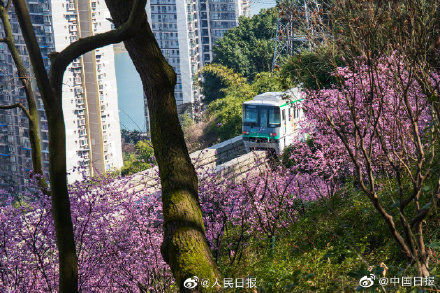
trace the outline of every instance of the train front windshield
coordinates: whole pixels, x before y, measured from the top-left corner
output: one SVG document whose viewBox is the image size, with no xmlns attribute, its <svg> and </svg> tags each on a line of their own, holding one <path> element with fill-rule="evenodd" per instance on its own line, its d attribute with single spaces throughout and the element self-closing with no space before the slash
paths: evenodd
<svg viewBox="0 0 440 293">
<path fill-rule="evenodd" d="M 280 111 L 279 107 L 269 106 L 245 105 L 244 104 L 243 115 L 243 125 L 245 126 L 258 127 L 256 126 L 265 127 L 272 127 L 270 128 L 280 127 L 281 122 L 280 115 Z"/>
</svg>

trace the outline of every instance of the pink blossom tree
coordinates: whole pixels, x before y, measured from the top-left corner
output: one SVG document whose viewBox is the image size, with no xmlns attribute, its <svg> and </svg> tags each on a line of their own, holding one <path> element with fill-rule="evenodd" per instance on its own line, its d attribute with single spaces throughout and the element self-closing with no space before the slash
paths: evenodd
<svg viewBox="0 0 440 293">
<path fill-rule="evenodd" d="M 320 162 L 327 162 L 326 166 L 333 170 L 329 173 L 338 174 L 344 170 L 355 177 L 359 187 L 369 199 L 389 228 L 392 236 L 410 262 L 416 263 L 421 276 L 429 275 L 428 266 L 429 254 L 423 238 L 423 220 L 427 217 L 434 202 L 438 195 L 438 191 L 428 190 L 429 182 L 440 176 L 433 165 L 437 158 L 436 150 L 438 143 L 437 120 L 433 120 L 430 98 L 424 94 L 412 71 L 406 67 L 400 55 L 380 58 L 376 64 L 369 59 L 360 58 L 349 67 L 339 68 L 336 74 L 341 82 L 340 87 L 308 92 L 308 97 L 304 103 L 308 125 L 307 130 L 313 132 L 313 138 L 321 147 L 314 153 L 314 157 L 321 157 Z M 395 202 L 392 208 L 385 206 L 381 191 L 384 187 L 383 178 L 392 179 L 398 187 L 396 193 L 391 195 Z M 432 84 L 438 86 L 438 78 L 434 73 L 431 77 Z"/>
<path fill-rule="evenodd" d="M 336 70 L 333 88 L 310 93 L 305 105 L 308 119 L 315 130 L 313 138 L 325 143 L 320 151 L 329 155 L 323 157 L 332 160 L 339 159 L 343 167 L 357 179 L 357 186 L 369 199 L 389 228 L 392 236 L 410 262 L 416 265 L 421 276 L 429 275 L 428 263 L 431 252 L 425 245 L 423 230 L 424 222 L 440 201 L 440 176 L 435 164 L 438 158 L 438 127 L 440 115 L 438 78 L 440 41 L 440 4 L 437 0 L 367 1 L 340 0 L 327 2 L 322 12 L 321 6 L 310 12 L 310 19 L 298 28 L 305 34 L 311 48 L 325 46 L 333 56 L 329 61 L 335 69 L 341 55 L 346 66 Z M 384 183 L 387 179 L 394 187 L 384 197 Z M 390 208 L 385 205 L 386 199 L 395 202 Z"/>
<path fill-rule="evenodd" d="M 115 178 L 109 176 L 96 178 L 71 185 L 69 191 L 76 247 L 79 264 L 79 290 L 86 292 L 138 291 L 143 292 L 164 292 L 174 285 L 170 269 L 161 256 L 163 214 L 160 194 L 151 194 L 148 190 L 130 191 L 131 177 Z M 313 200 L 319 195 L 313 186 L 309 188 L 306 176 L 298 186 L 300 174 L 281 168 L 266 169 L 264 176 L 248 176 L 244 181 L 233 183 L 218 177 L 215 173 L 199 174 L 201 179 L 199 191 L 207 239 L 217 261 L 228 259 L 231 265 L 240 261 L 250 236 L 267 239 L 286 231 L 299 215 L 297 204 L 298 200 Z M 2 191 L 0 197 L 2 204 L 0 208 L 0 292 L 56 292 L 58 284 L 58 262 L 50 199 L 47 195 L 41 194 L 33 201 L 20 201 L 12 198 L 6 191 Z"/>
</svg>

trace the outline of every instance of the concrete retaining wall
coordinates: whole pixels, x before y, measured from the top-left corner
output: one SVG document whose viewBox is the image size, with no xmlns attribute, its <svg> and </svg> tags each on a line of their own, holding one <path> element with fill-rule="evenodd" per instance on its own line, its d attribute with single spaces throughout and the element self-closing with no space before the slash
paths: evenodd
<svg viewBox="0 0 440 293">
<path fill-rule="evenodd" d="M 266 170 L 268 161 L 267 152 L 263 151 L 255 151 L 245 154 L 233 159 L 218 166 L 214 170 L 220 181 L 228 179 L 230 181 L 234 183 L 238 183 L 247 177 L 259 175 Z"/>
<path fill-rule="evenodd" d="M 196 152 L 190 154 L 192 161 L 196 168 L 203 166 L 209 168 L 213 168 L 224 163 L 229 161 L 246 153 L 245 147 L 241 135 L 231 139 Z"/>
<path fill-rule="evenodd" d="M 259 172 L 263 172 L 266 167 L 267 155 L 265 151 L 257 151 L 246 153 L 241 135 L 237 137 L 205 149 L 190 154 L 191 159 L 195 167 L 199 177 L 214 172 L 220 181 L 227 180 L 237 183 L 245 177 L 252 173 L 258 174 Z M 131 176 L 123 185 L 123 189 L 129 192 L 143 192 L 147 194 L 156 192 L 160 190 L 160 181 L 158 171 L 158 167 L 154 167 Z"/>
</svg>

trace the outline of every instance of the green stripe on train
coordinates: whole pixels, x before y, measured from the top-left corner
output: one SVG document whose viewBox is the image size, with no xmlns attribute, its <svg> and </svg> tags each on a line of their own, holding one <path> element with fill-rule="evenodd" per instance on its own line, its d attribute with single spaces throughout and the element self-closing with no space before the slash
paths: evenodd
<svg viewBox="0 0 440 293">
<path fill-rule="evenodd" d="M 251 133 L 247 135 L 243 134 L 242 136 L 244 137 L 257 138 L 265 138 L 269 140 L 270 139 L 279 139 L 280 137 L 280 135 L 273 137 L 275 136 L 270 136 L 269 134 L 259 133 Z"/>
<path fill-rule="evenodd" d="M 303 99 L 300 99 L 290 102 L 290 104 L 292 104 L 305 100 Z M 289 103 L 286 103 L 282 105 L 281 104 L 280 108 L 288 105 Z"/>
</svg>

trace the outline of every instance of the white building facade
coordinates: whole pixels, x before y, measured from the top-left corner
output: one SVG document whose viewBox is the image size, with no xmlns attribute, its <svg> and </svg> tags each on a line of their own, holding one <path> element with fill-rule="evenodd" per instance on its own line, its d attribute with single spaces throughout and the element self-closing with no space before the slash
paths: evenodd
<svg viewBox="0 0 440 293">
<path fill-rule="evenodd" d="M 250 16 L 250 0 L 199 0 L 201 38 L 200 38 L 202 46 L 203 64 L 211 63 L 214 56 L 212 55 L 213 47 L 217 40 L 223 37 L 228 30 L 239 25 L 239 16 Z"/>
<path fill-rule="evenodd" d="M 165 58 L 174 69 L 177 75 L 177 81 L 175 89 L 175 94 L 176 102 L 179 107 L 185 104 L 191 104 L 195 102 L 198 97 L 198 91 L 195 85 L 194 76 L 201 67 L 200 52 L 200 44 L 198 36 L 199 32 L 198 12 L 197 8 L 198 0 L 150 0 L 147 5 L 147 14 L 153 32 Z"/>
<path fill-rule="evenodd" d="M 238 18 L 242 15 L 249 15 L 249 0 L 150 0 L 147 5 L 147 14 L 152 30 L 165 57 L 177 74 L 177 82 L 175 90 L 176 102 L 180 112 L 186 109 L 198 110 L 198 105 L 201 99 L 200 92 L 197 86 L 197 74 L 203 65 L 212 61 L 212 46 L 227 30 L 238 25 Z"/>
<path fill-rule="evenodd" d="M 80 172 L 73 172 L 79 168 L 91 176 L 122 167 L 122 154 L 118 107 L 117 90 L 113 46 L 108 46 L 88 53 L 79 58 L 69 66 L 64 76 L 63 97 L 63 109 L 66 127 L 67 146 L 67 168 L 72 172 L 69 181 L 80 179 Z M 60 51 L 79 38 L 111 30 L 110 15 L 103 0 L 52 0 L 52 15 L 55 50 Z"/>
<path fill-rule="evenodd" d="M 82 178 L 83 171 L 88 175 L 94 175 L 122 167 L 122 156 L 115 69 L 112 45 L 89 53 L 77 59 L 66 70 L 63 82 L 63 112 L 66 126 L 67 164 L 70 183 Z M 28 0 L 29 9 L 46 67 L 50 66 L 48 56 L 51 51 L 60 51 L 79 38 L 91 35 L 111 29 L 111 23 L 105 19 L 110 17 L 103 0 Z M 16 110 L 0 111 L 0 185 L 17 187 L 24 186 L 27 181 L 25 172 L 32 168 L 28 135 L 27 122 L 23 114 Z M 0 58 L 8 62 L 0 62 L 0 85 L 6 84 L 8 87 L 0 87 L 0 104 L 8 104 L 26 99 L 17 79 L 11 83 L 5 83 L 5 77 L 16 76 L 15 67 L 6 46 L 0 46 Z M 37 101 L 40 116 L 43 162 L 44 170 L 48 171 L 48 146 L 47 123 L 41 101 L 38 97 Z M 15 16 L 11 13 L 14 35 L 24 61 L 30 67 L 24 44 Z M 10 175 L 7 179 L 8 171 Z"/>
<path fill-rule="evenodd" d="M 19 189 L 27 184 L 29 180 L 28 172 L 32 170 L 31 151 L 31 147 L 29 139 L 28 121 L 26 115 L 18 108 L 8 110 L 0 110 L 0 188 L 7 189 L 11 187 Z M 18 103 L 26 104 L 26 98 L 24 90 L 18 77 L 12 57 L 5 43 L 0 43 L 0 105 L 8 105 Z M 28 6 L 37 39 L 39 43 L 45 66 L 49 67 L 48 53 L 54 50 L 52 33 L 50 3 L 46 1 L 28 0 Z M 40 118 L 40 132 L 43 168 L 48 169 L 48 141 L 47 122 L 41 100 L 36 91 L 37 106 Z M 17 19 L 10 8 L 9 13 L 9 17 L 16 45 L 25 66 L 30 67 L 30 61 L 26 53 L 26 47 L 20 31 Z M 4 37 L 3 26 L 0 24 L 0 38 Z"/>
</svg>

